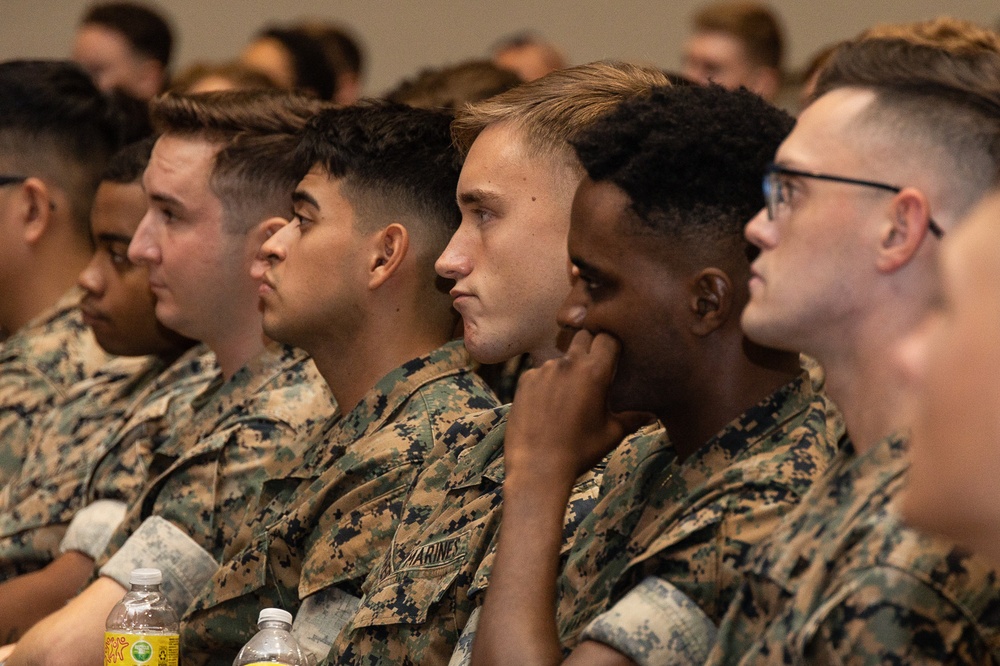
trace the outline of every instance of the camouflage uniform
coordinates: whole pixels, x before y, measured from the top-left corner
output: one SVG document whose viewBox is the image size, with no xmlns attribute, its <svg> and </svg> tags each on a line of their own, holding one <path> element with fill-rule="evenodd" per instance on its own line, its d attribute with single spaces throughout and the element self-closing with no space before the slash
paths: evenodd
<svg viewBox="0 0 1000 666">
<path fill-rule="evenodd" d="M 423 469 L 406 501 L 399 526 L 383 558 L 365 582 L 359 610 L 338 637 L 326 661 L 330 664 L 447 664 L 472 613 L 481 605 L 495 554 L 497 530 L 500 521 L 504 472 L 502 451 L 509 405 L 475 415 L 456 423 L 453 429 L 465 437 L 465 442 Z M 569 544 L 580 520 L 594 507 L 603 465 L 581 477 L 574 488 L 565 520 L 564 543 Z"/>
<path fill-rule="evenodd" d="M 617 481 L 603 486 L 600 503 L 581 526 L 559 584 L 560 598 L 557 613 L 562 642 L 571 649 L 580 641 L 580 632 L 590 621 L 650 576 L 665 580 L 700 607 L 707 616 L 718 622 L 741 582 L 748 550 L 768 535 L 826 468 L 837 452 L 837 442 L 827 437 L 829 401 L 814 390 L 804 374 L 746 411 L 680 464 L 663 438 L 660 446 L 619 449 L 609 467 Z M 643 643 L 622 626 L 622 639 L 614 646 L 631 656 Z"/>
<path fill-rule="evenodd" d="M 946 663 L 979 664 L 1000 663 L 1000 586 L 996 571 L 981 559 L 938 539 L 927 538 L 899 524 L 892 505 L 905 481 L 905 442 L 899 436 L 887 438 L 860 457 L 846 444 L 826 474 L 766 542 L 762 542 L 751 555 L 745 581 L 719 628 L 719 637 L 708 664 L 779 664 L 829 663 L 876 664 Z"/>
<path fill-rule="evenodd" d="M 426 460 L 443 454 L 455 445 L 457 436 L 452 427 L 458 417 L 497 405 L 487 386 L 472 372 L 464 346 L 458 340 L 402 365 L 382 378 L 347 416 L 333 420 L 301 463 L 287 477 L 268 483 L 261 499 L 267 503 L 224 551 L 224 563 L 182 617 L 182 647 L 187 664 L 230 664 L 234 654 L 255 632 L 256 615 L 262 607 L 277 606 L 297 613 L 294 630 L 305 646 L 324 657 L 340 627 L 327 610 L 338 599 L 352 609 L 371 566 L 389 545 L 405 497 Z"/>
<path fill-rule="evenodd" d="M 214 360 L 203 346 L 195 346 L 164 370 L 161 361 L 149 359 L 144 373 L 132 375 L 113 360 L 92 379 L 79 383 L 63 407 L 47 416 L 31 442 L 21 474 L 0 492 L 0 579 L 21 574 L 44 566 L 57 555 L 68 523 L 87 502 L 107 499 L 128 501 L 143 481 L 151 453 L 151 445 L 140 445 L 153 432 L 161 429 L 160 421 L 170 402 L 182 402 L 188 394 L 201 388 L 215 372 Z"/>
<path fill-rule="evenodd" d="M 28 323 L 0 344 L 0 487 L 6 486 L 18 473 L 21 468 L 30 434 L 47 412 L 66 398 L 72 386 L 94 375 L 111 357 L 101 349 L 89 328 L 84 324 L 78 306 L 82 292 L 75 287 L 62 297 L 57 304 Z"/>
<path fill-rule="evenodd" d="M 300 350 L 273 344 L 227 380 L 219 374 L 191 404 L 191 420 L 175 426 L 169 438 L 154 452 L 146 483 L 99 560 L 100 572 L 127 587 L 129 572 L 138 565 L 164 568 L 164 592 L 176 608 L 186 608 L 201 585 L 215 572 L 225 547 L 231 542 L 255 505 L 266 480 L 286 476 L 298 463 L 318 430 L 336 410 L 334 402 L 311 360 Z"/>
</svg>

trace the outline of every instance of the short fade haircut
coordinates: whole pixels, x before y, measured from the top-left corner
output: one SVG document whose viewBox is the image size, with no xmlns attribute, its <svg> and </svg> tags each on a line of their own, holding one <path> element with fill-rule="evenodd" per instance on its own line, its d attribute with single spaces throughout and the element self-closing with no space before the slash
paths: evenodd
<svg viewBox="0 0 1000 666">
<path fill-rule="evenodd" d="M 727 33 L 736 38 L 743 44 L 748 58 L 756 65 L 781 70 L 784 56 L 784 39 L 781 24 L 774 12 L 767 6 L 751 2 L 723 2 L 703 8 L 694 17 L 694 27 L 696 31 Z"/>
<path fill-rule="evenodd" d="M 244 235 L 263 220 L 275 216 L 288 217 L 291 209 L 291 193 L 298 180 L 291 154 L 307 121 L 324 106 L 318 100 L 277 91 L 221 91 L 187 96 L 167 94 L 153 101 L 151 111 L 154 128 L 162 135 L 173 135 L 207 142 L 219 146 L 210 178 L 210 187 L 222 204 L 225 214 L 225 229 L 231 233 Z"/>
<path fill-rule="evenodd" d="M 5 168 L 19 175 L 43 177 L 61 189 L 67 194 L 76 232 L 89 239 L 89 213 L 100 175 L 108 159 L 122 144 L 122 124 L 115 108 L 80 67 L 67 61 L 20 60 L 0 63 L 0 160 Z"/>
<path fill-rule="evenodd" d="M 352 203 L 360 229 L 367 231 L 375 230 L 395 218 L 412 219 L 416 216 L 426 232 L 429 242 L 420 244 L 436 258 L 460 222 L 460 213 L 454 199 L 461 165 L 460 158 L 451 141 L 450 132 L 451 115 L 440 111 L 414 108 L 385 101 L 368 100 L 349 107 L 325 110 L 309 122 L 294 153 L 299 178 L 317 165 L 332 178 L 341 180 L 341 193 Z"/>
<path fill-rule="evenodd" d="M 747 90 L 730 91 L 714 84 L 707 86 L 658 87 L 647 96 L 625 101 L 572 142 L 579 158 L 591 180 L 612 182 L 629 196 L 633 218 L 630 231 L 677 238 L 704 252 L 743 250 L 743 227 L 762 207 L 761 176 L 794 123 L 791 117 Z"/>
<path fill-rule="evenodd" d="M 156 136 L 149 136 L 144 139 L 128 144 L 112 156 L 100 178 L 100 181 L 119 184 L 127 184 L 140 183 L 144 172 L 148 165 L 152 150 L 157 138 Z"/>
<path fill-rule="evenodd" d="M 102 26 L 120 34 L 128 41 L 134 51 L 158 62 L 166 69 L 169 67 L 172 53 L 173 39 L 171 28 L 165 18 L 151 8 L 141 4 L 130 2 L 109 2 L 94 5 L 86 12 L 81 20 L 81 25 L 93 24 Z"/>
<path fill-rule="evenodd" d="M 521 85 L 478 104 L 470 105 L 460 112 L 452 126 L 453 138 L 460 152 L 465 156 L 478 135 L 488 126 L 502 123 L 520 132 L 532 156 L 571 154 L 570 142 L 589 125 L 626 99 L 645 94 L 653 87 L 669 84 L 666 74 L 656 68 L 606 60 L 555 71 L 539 79 Z"/>
<path fill-rule="evenodd" d="M 948 184 L 943 189 L 957 219 L 972 207 L 986 190 L 996 185 L 1000 176 L 1000 40 L 973 24 L 947 19 L 878 29 L 875 37 L 866 33 L 840 47 L 823 70 L 817 83 L 816 98 L 837 88 L 857 88 L 869 90 L 875 94 L 875 100 L 859 120 L 862 126 L 871 126 L 881 137 L 891 136 L 902 151 L 909 147 L 914 159 L 936 165 L 936 172 Z"/>
<path fill-rule="evenodd" d="M 473 60 L 446 67 L 424 69 L 414 77 L 404 81 L 386 95 L 387 100 L 419 108 L 433 108 L 456 112 L 467 104 L 486 100 L 521 84 L 520 78 L 514 73 L 499 67 L 489 60 Z"/>
</svg>

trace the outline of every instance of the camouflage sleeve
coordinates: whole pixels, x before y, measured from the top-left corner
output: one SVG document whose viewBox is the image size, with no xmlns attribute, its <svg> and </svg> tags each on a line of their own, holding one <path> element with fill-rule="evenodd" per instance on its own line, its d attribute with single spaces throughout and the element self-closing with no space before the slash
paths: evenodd
<svg viewBox="0 0 1000 666">
<path fill-rule="evenodd" d="M 878 664 L 979 664 L 992 663 L 991 653 L 976 622 L 968 617 L 966 609 L 941 592 L 937 586 L 916 578 L 910 571 L 886 566 L 868 568 L 859 575 L 846 581 L 807 618 L 802 632 L 795 640 L 769 635 L 765 641 L 779 643 L 769 647 L 784 653 L 785 663 Z"/>
<path fill-rule="evenodd" d="M 41 418 L 61 397 L 52 385 L 40 375 L 14 364 L 4 364 L 0 376 L 0 486 L 6 486 L 20 473 L 26 453 L 28 441 L 33 428 Z"/>
<path fill-rule="evenodd" d="M 471 614 L 460 636 L 457 644 L 449 662 L 449 666 L 471 666 L 472 662 L 472 649 L 477 629 L 482 607 L 478 606 Z"/>
<path fill-rule="evenodd" d="M 622 653 L 641 666 L 704 663 L 715 638 L 716 627 L 700 608 L 671 584 L 659 578 L 651 576 L 645 579 L 610 609 L 593 620 L 585 629 L 582 638 L 603 643 Z"/>
<path fill-rule="evenodd" d="M 95 560 L 104 552 L 112 535 L 124 518 L 127 508 L 125 503 L 113 500 L 98 500 L 81 509 L 70 522 L 60 546 L 60 553 L 71 551 L 78 551 Z"/>
<path fill-rule="evenodd" d="M 303 648 L 319 658 L 329 654 L 333 641 L 357 610 L 361 600 L 335 587 L 329 587 L 305 598 L 293 621 L 292 634 Z"/>
<path fill-rule="evenodd" d="M 152 516 L 143 522 L 124 544 L 99 570 L 100 575 L 112 578 L 128 590 L 130 573 L 133 569 L 143 567 L 157 567 L 163 572 L 163 593 L 175 609 L 185 609 L 189 607 L 200 587 L 206 583 L 218 568 L 218 564 L 212 556 L 195 542 L 182 530 L 158 516 Z"/>
</svg>

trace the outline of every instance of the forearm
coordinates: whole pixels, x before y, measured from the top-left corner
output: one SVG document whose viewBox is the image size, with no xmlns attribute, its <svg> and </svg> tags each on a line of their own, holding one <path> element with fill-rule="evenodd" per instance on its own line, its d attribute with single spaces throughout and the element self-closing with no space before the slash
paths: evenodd
<svg viewBox="0 0 1000 666">
<path fill-rule="evenodd" d="M 0 606 L 0 644 L 14 642 L 36 623 L 48 615 L 57 611 L 78 592 L 89 579 L 93 571 L 94 560 L 78 552 L 67 552 L 42 569 L 7 581 L 0 585 L 0 598 L 3 602 Z"/>
<path fill-rule="evenodd" d="M 106 577 L 100 577 L 59 611 L 50 615 L 30 629 L 18 643 L 14 652 L 7 660 L 5 666 L 100 666 L 103 662 L 103 638 L 106 619 L 113 607 L 124 595 L 126 591 L 121 585 Z"/>
<path fill-rule="evenodd" d="M 552 664 L 561 662 L 562 654 L 555 617 L 556 599 L 556 583 L 559 572 L 559 553 L 562 542 L 563 521 L 573 479 L 559 480 L 536 469 L 508 475 L 504 485 L 504 505 L 497 554 L 473 649 L 473 663 L 478 665 L 499 664 Z"/>
</svg>

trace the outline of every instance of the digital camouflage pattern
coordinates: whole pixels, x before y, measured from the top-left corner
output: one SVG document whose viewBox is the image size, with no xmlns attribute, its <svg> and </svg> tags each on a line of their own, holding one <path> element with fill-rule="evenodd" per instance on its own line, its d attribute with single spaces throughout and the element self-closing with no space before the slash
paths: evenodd
<svg viewBox="0 0 1000 666">
<path fill-rule="evenodd" d="M 454 341 L 420 358 L 415 358 L 383 377 L 347 415 L 331 422 L 299 465 L 285 478 L 268 483 L 262 498 L 265 504 L 225 551 L 223 565 L 182 617 L 182 646 L 186 664 L 230 664 L 233 656 L 256 631 L 256 617 L 261 608 L 277 606 L 296 613 L 302 600 L 334 585 L 351 597 L 359 597 L 362 582 L 390 543 L 404 500 L 424 462 L 455 448 L 459 435 L 452 426 L 459 418 L 497 405 L 487 385 L 473 373 L 462 341 Z M 322 627 L 329 635 L 319 642 L 328 648 L 337 634 L 333 627 Z"/>
<path fill-rule="evenodd" d="M 74 385 L 93 376 L 111 357 L 101 349 L 89 328 L 84 323 L 78 307 L 82 291 L 74 287 L 53 306 L 28 323 L 0 344 L 0 488 L 6 485 L 20 472 L 30 434 L 47 412 L 64 401 Z"/>
<path fill-rule="evenodd" d="M 173 424 L 169 437 L 154 451 L 148 471 L 148 480 L 97 564 L 103 565 L 147 518 L 156 515 L 177 527 L 218 561 L 256 503 L 262 486 L 270 478 L 281 478 L 293 469 L 307 449 L 315 432 L 334 413 L 336 404 L 310 358 L 299 350 L 273 343 L 226 381 L 219 373 L 192 402 L 190 418 Z M 184 563 L 171 563 L 182 571 Z"/>
<path fill-rule="evenodd" d="M 348 626 L 341 633 L 328 656 L 327 664 L 447 664 L 473 611 L 481 605 L 492 568 L 501 513 L 504 472 L 502 452 L 509 405 L 464 418 L 454 425 L 455 432 L 464 435 L 465 442 L 429 465 L 420 474 L 405 504 L 399 526 L 387 551 L 365 583 L 360 608 Z M 563 547 L 567 548 L 580 522 L 594 507 L 603 469 L 603 463 L 577 480 L 566 512 Z"/>
<path fill-rule="evenodd" d="M 915 664 L 1000 664 L 1000 587 L 996 571 L 983 560 L 939 539 L 925 537 L 901 525 L 892 506 L 905 482 L 906 450 L 904 439 L 895 435 L 882 441 L 858 457 L 850 444 L 845 445 L 829 470 L 775 532 L 751 553 L 746 579 L 720 626 L 718 642 L 709 657 L 708 664 Z"/>
<path fill-rule="evenodd" d="M 33 430 L 26 448 L 25 461 L 18 475 L 0 490 L 0 579 L 29 572 L 43 566 L 55 557 L 67 520 L 61 520 L 53 523 L 43 516 L 64 512 L 67 507 L 54 496 L 64 492 L 58 470 L 70 463 L 73 471 L 79 475 L 82 450 L 95 433 L 119 422 L 127 407 L 140 391 L 163 370 L 163 364 L 156 357 L 146 357 L 139 367 L 130 358 L 128 364 L 120 364 L 115 357 L 94 376 L 75 385 L 67 398 L 60 406 L 49 411 Z"/>
<path fill-rule="evenodd" d="M 750 547 L 768 536 L 823 472 L 837 453 L 837 440 L 828 437 L 829 402 L 803 374 L 743 413 L 683 462 L 678 462 L 662 431 L 656 447 L 640 441 L 616 451 L 608 467 L 625 471 L 614 484 L 605 484 L 598 506 L 583 522 L 559 582 L 558 621 L 562 643 L 569 649 L 577 645 L 582 628 L 649 576 L 664 579 L 697 604 L 708 617 L 717 622 L 725 612 L 740 583 Z"/>
<path fill-rule="evenodd" d="M 216 372 L 214 356 L 202 345 L 190 349 L 164 370 L 160 362 L 149 359 L 144 372 L 133 376 L 113 360 L 92 379 L 78 385 L 63 407 L 47 416 L 31 442 L 21 474 L 0 492 L 0 577 L 4 578 L 40 568 L 56 556 L 66 527 L 78 510 L 90 502 L 103 499 L 129 501 L 145 479 L 145 472 L 161 432 L 180 416 L 179 412 Z"/>
</svg>

